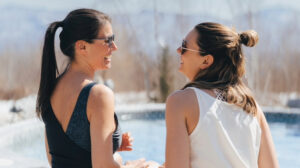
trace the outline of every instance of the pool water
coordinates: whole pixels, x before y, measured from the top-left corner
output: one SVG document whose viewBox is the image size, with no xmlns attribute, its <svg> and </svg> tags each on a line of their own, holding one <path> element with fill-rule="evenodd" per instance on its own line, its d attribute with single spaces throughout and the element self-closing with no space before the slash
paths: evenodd
<svg viewBox="0 0 300 168">
<path fill-rule="evenodd" d="M 271 123 L 273 122 L 269 123 L 270 128 L 274 142 L 279 163 L 281 168 L 300 168 L 300 161 L 299 157 L 300 153 L 300 123 L 296 124 L 276 123 Z"/>
<path fill-rule="evenodd" d="M 120 121 L 121 129 L 122 127 L 123 132 L 131 132 L 134 139 L 133 146 L 133 151 L 127 152 L 120 152 L 121 156 L 122 156 L 124 161 L 129 160 L 135 160 L 140 158 L 144 158 L 147 160 L 152 160 L 157 162 L 161 164 L 164 162 L 166 130 L 165 129 L 165 121 L 161 119 L 149 119 L 147 120 L 140 119 L 136 120 L 132 120 Z M 276 150 L 278 156 L 279 162 L 281 168 L 299 168 L 300 166 L 299 153 L 300 155 L 300 123 L 291 123 L 293 124 L 278 122 L 270 122 L 269 120 L 269 124 L 274 141 Z M 14 149 L 15 152 L 22 153 L 24 156 L 37 159 L 46 161 L 46 157 L 44 143 L 44 139 L 41 138 L 31 142 L 25 147 L 19 147 Z"/>
<path fill-rule="evenodd" d="M 144 158 L 147 160 L 152 160 L 157 162 L 161 164 L 164 162 L 165 146 L 165 136 L 166 138 L 165 121 L 163 120 L 134 120 L 130 121 L 120 121 L 121 127 L 123 132 L 131 132 L 133 139 L 134 137 L 133 147 L 133 151 L 127 152 L 120 152 L 120 153 L 124 160 L 135 160 L 140 158 Z"/>
<path fill-rule="evenodd" d="M 137 159 L 144 156 L 147 159 L 153 160 L 162 163 L 164 162 L 165 146 L 165 138 L 166 134 L 165 127 L 165 120 L 133 120 L 131 121 L 126 121 L 123 123 L 121 122 L 123 130 L 130 130 L 135 140 L 134 145 L 136 147 L 134 151 L 130 152 L 121 152 L 121 155 L 127 160 Z M 299 158 L 300 152 L 300 123 L 289 124 L 287 123 L 269 122 L 270 129 L 271 131 L 280 165 L 281 168 L 300 168 L 300 162 Z"/>
</svg>

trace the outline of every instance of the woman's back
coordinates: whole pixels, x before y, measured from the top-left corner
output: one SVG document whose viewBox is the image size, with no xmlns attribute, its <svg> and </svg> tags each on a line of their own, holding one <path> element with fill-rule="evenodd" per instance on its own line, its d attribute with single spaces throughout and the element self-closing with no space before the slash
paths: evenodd
<svg viewBox="0 0 300 168">
<path fill-rule="evenodd" d="M 50 100 L 53 111 L 57 119 L 62 126 L 63 129 L 65 133 L 67 128 L 67 127 L 72 115 L 76 105 L 76 103 L 82 90 L 87 84 L 91 83 L 91 81 L 87 80 L 81 80 L 75 75 L 67 73 L 59 80 L 54 90 Z"/>
<path fill-rule="evenodd" d="M 52 158 L 51 161 L 53 167 L 91 167 L 91 146 L 90 125 L 87 110 L 89 94 L 90 94 L 92 88 L 96 83 L 85 81 L 76 83 L 76 81 L 69 81 L 63 78 L 59 82 L 52 96 L 46 113 L 42 116 L 45 123 L 47 138 L 49 146 L 49 150 Z M 116 151 L 120 144 L 120 137 L 121 133 L 117 122 L 117 118 L 115 114 L 115 119 L 117 127 L 113 135 L 113 150 Z"/>
<path fill-rule="evenodd" d="M 75 109 L 76 104 L 81 93 L 82 89 L 90 83 L 92 83 L 92 78 L 91 80 L 87 80 L 85 76 L 78 75 L 76 72 L 66 72 L 59 78 L 52 95 L 50 99 L 52 109 L 57 119 L 62 126 L 62 127 L 65 133 L 66 132 L 68 124 Z M 89 115 L 87 110 L 87 114 L 89 120 Z"/>
<path fill-rule="evenodd" d="M 201 90 L 196 88 L 191 88 L 194 90 L 197 97 L 199 107 L 200 115 L 198 123 L 193 131 L 189 136 L 190 144 L 190 162 L 192 168 L 201 167 L 209 168 L 210 167 L 240 167 L 238 168 L 247 167 L 258 167 L 258 158 L 260 146 L 261 132 L 260 126 L 256 118 L 234 105 L 218 100 Z"/>
<path fill-rule="evenodd" d="M 80 167 L 84 166 L 87 167 L 91 167 L 91 153 L 87 141 L 90 141 L 89 129 L 89 125 L 86 111 L 86 107 L 90 90 L 94 83 L 86 84 L 88 82 L 77 83 L 73 83 L 73 86 L 68 79 L 62 78 L 58 83 L 51 97 L 47 111 L 43 113 L 42 117 L 45 123 L 47 139 L 47 141 L 49 148 L 49 152 L 51 155 L 51 163 L 53 167 Z M 74 138 L 74 135 L 80 130 L 82 139 Z M 83 127 L 78 127 L 76 131 L 72 130 L 72 125 L 78 126 L 80 125 Z M 73 116 L 83 116 L 84 119 L 79 119 Z M 77 122 L 84 122 L 80 124 Z M 81 104 L 84 103 L 85 105 Z"/>
</svg>

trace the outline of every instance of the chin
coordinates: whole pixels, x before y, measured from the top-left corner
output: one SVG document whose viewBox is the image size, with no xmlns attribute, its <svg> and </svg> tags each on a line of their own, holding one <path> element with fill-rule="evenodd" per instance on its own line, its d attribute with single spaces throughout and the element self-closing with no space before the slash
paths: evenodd
<svg viewBox="0 0 300 168">
<path fill-rule="evenodd" d="M 185 76 L 185 74 L 183 70 L 182 69 L 178 69 L 178 73 L 179 72 Z"/>
<path fill-rule="evenodd" d="M 107 70 L 111 68 L 111 65 L 106 65 L 102 66 L 96 69 L 99 70 Z"/>
<path fill-rule="evenodd" d="M 179 66 L 178 71 L 184 74 L 183 66 L 181 64 L 180 67 Z"/>
<path fill-rule="evenodd" d="M 185 73 L 183 69 L 179 68 L 179 70 L 178 71 L 186 77 L 189 78 L 186 73 Z"/>
<path fill-rule="evenodd" d="M 111 68 L 111 64 L 107 65 L 106 64 L 104 69 L 110 69 Z"/>
<path fill-rule="evenodd" d="M 178 71 L 181 72 L 182 70 L 182 65 L 179 65 Z"/>
</svg>

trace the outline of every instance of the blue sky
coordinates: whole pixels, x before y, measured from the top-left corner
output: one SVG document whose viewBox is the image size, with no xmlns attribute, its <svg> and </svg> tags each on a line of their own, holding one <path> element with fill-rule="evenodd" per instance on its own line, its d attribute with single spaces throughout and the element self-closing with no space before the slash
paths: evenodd
<svg viewBox="0 0 300 168">
<path fill-rule="evenodd" d="M 0 7 L 11 6 L 20 6 L 26 8 L 36 8 L 56 11 L 56 10 L 69 12 L 68 11 L 76 8 L 80 8 L 84 7 L 89 8 L 95 8 L 109 14 L 120 13 L 125 13 L 138 12 L 142 10 L 153 10 L 154 3 L 156 2 L 157 11 L 172 12 L 170 13 L 179 12 L 187 14 L 208 13 L 212 15 L 226 19 L 230 19 L 234 15 L 238 13 L 238 8 L 242 7 L 247 8 L 251 7 L 254 11 L 257 10 L 274 7 L 278 7 L 289 8 L 300 11 L 300 0 L 239 0 L 241 1 L 236 0 L 235 7 L 230 6 L 228 2 L 232 2 L 235 0 L 167 0 L 109 0 L 111 1 L 103 0 L 84 0 L 86 1 L 78 0 L 54 0 L 50 1 L 46 0 L 0 0 Z M 252 2 L 251 5 L 247 5 L 247 2 Z"/>
</svg>

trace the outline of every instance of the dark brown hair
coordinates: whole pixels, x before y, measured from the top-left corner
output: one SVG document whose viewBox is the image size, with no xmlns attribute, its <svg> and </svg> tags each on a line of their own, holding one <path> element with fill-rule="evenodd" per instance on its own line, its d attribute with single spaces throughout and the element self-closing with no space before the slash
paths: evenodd
<svg viewBox="0 0 300 168">
<path fill-rule="evenodd" d="M 240 107 L 245 111 L 254 115 L 257 113 L 257 106 L 255 101 L 249 88 L 243 83 L 242 78 L 245 73 L 245 58 L 241 46 L 243 44 L 249 47 L 253 47 L 258 41 L 258 36 L 256 32 L 252 30 L 247 31 L 240 34 L 233 30 L 223 25 L 216 23 L 207 22 L 196 25 L 194 29 L 198 32 L 197 45 L 199 46 L 202 56 L 209 54 L 213 56 L 214 60 L 213 64 L 206 69 L 200 71 L 191 82 L 184 86 L 184 88 L 189 87 L 196 87 L 202 89 L 219 89 L 223 91 L 225 98 L 228 103 L 234 104 Z"/>
<path fill-rule="evenodd" d="M 74 45 L 76 41 L 80 40 L 84 40 L 90 43 L 94 43 L 92 39 L 97 38 L 98 33 L 102 26 L 108 22 L 112 22 L 108 15 L 93 9 L 78 9 L 70 12 L 63 21 L 59 21 L 51 23 L 46 32 L 44 42 L 42 57 L 41 76 L 39 89 L 37 99 L 37 103 L 36 107 L 37 115 L 40 116 L 45 110 L 47 105 L 50 101 L 51 95 L 55 87 L 56 79 L 59 74 L 56 61 L 55 52 L 55 33 L 58 28 L 62 26 L 62 30 L 59 36 L 60 40 L 60 48 L 64 55 L 68 56 L 71 62 L 73 61 L 75 56 Z"/>
</svg>

